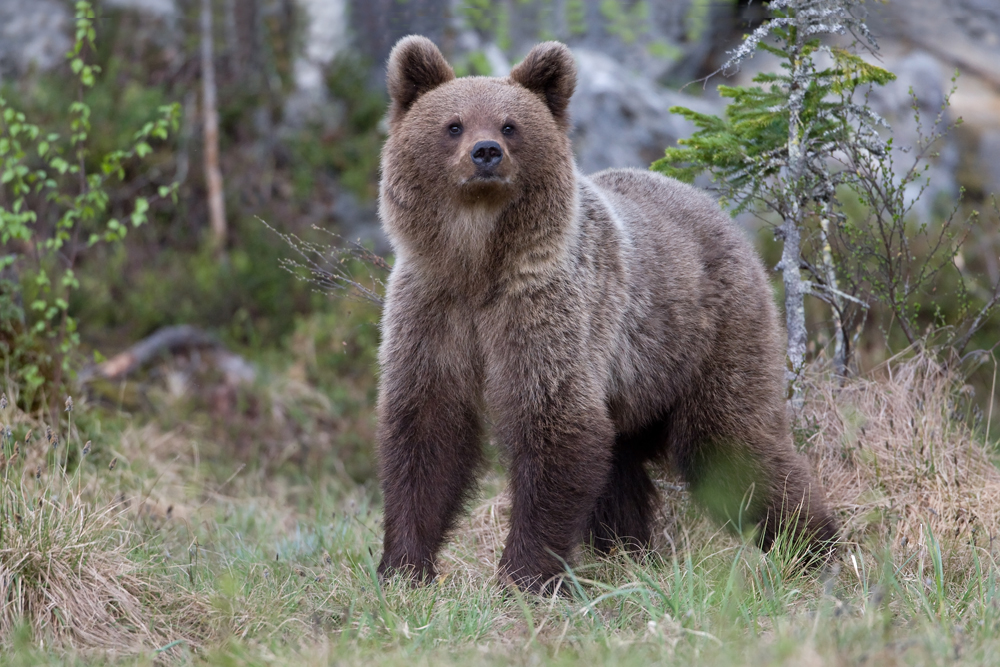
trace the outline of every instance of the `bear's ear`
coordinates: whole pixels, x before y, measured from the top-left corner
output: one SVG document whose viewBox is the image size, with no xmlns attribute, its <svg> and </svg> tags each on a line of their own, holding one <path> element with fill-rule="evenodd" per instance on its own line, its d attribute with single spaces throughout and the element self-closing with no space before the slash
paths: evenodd
<svg viewBox="0 0 1000 667">
<path fill-rule="evenodd" d="M 564 44 L 557 42 L 545 42 L 534 47 L 520 64 L 513 69 L 510 75 L 511 80 L 542 96 L 548 107 L 559 124 L 565 128 L 569 125 L 567 108 L 576 84 L 576 66 L 571 52 Z"/>
<path fill-rule="evenodd" d="M 395 120 L 408 110 L 420 95 L 442 84 L 455 78 L 454 72 L 436 46 L 428 38 L 412 35 L 403 38 L 396 43 L 389 57 L 387 73 L 387 85 L 392 105 L 390 119 Z"/>
</svg>

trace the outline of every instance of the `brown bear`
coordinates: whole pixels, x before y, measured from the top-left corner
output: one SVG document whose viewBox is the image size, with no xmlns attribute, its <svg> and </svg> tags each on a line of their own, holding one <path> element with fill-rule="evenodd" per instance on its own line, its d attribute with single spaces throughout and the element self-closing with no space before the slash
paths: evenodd
<svg viewBox="0 0 1000 667">
<path fill-rule="evenodd" d="M 769 548 L 779 531 L 802 538 L 821 551 L 835 539 L 836 524 L 802 457 L 793 450 L 786 414 L 782 335 L 765 270 L 744 234 L 708 195 L 692 187 L 647 171 L 614 168 L 588 177 L 575 170 L 567 108 L 577 78 L 571 51 L 557 42 L 540 43 L 506 78 L 457 77 L 431 41 L 412 35 L 397 43 L 388 61 L 389 133 L 382 153 L 379 213 L 395 252 L 382 323 L 377 439 L 384 504 L 384 552 L 378 570 L 382 576 L 401 571 L 418 582 L 435 576 L 435 557 L 469 495 L 483 463 L 484 423 L 488 419 L 508 466 L 512 505 L 509 533 L 499 567 L 500 580 L 535 591 L 547 589 L 586 539 L 605 553 L 617 544 L 638 551 L 649 546 L 658 493 L 646 466 L 661 463 L 677 471 L 712 515 L 741 529 L 753 526 L 763 549 Z"/>
</svg>

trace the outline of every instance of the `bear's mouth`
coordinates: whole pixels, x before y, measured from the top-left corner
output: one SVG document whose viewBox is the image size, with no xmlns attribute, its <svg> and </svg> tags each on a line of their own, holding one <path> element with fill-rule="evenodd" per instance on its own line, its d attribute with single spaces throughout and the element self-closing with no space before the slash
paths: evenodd
<svg viewBox="0 0 1000 667">
<path fill-rule="evenodd" d="M 463 180 L 460 184 L 460 197 L 468 202 L 475 202 L 479 203 L 490 202 L 500 204 L 510 198 L 512 190 L 512 181 L 510 177 L 493 173 L 477 173 Z"/>
<path fill-rule="evenodd" d="M 509 177 L 497 173 L 492 171 L 487 171 L 478 171 L 463 181 L 461 185 L 474 186 L 509 185 L 511 181 Z"/>
</svg>

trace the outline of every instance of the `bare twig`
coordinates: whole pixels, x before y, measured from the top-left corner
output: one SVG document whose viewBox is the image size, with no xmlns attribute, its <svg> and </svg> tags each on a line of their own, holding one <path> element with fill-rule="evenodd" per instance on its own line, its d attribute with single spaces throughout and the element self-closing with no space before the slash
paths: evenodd
<svg viewBox="0 0 1000 667">
<path fill-rule="evenodd" d="M 348 241 L 339 235 L 315 226 L 316 230 L 328 234 L 336 240 L 335 244 L 325 245 L 303 240 L 295 234 L 280 232 L 258 216 L 259 221 L 285 241 L 302 259 L 282 258 L 279 261 L 283 267 L 298 278 L 314 284 L 323 293 L 340 294 L 365 301 L 379 307 L 384 306 L 384 282 L 378 274 L 388 272 L 390 268 L 385 259 L 369 250 L 356 241 Z M 360 281 L 354 276 L 353 269 L 360 264 L 367 272 L 367 284 Z"/>
</svg>

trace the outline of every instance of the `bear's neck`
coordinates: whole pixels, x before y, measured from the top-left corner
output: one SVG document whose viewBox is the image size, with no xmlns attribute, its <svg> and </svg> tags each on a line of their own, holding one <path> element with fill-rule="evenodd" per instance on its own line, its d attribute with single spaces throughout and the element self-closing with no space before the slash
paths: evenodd
<svg viewBox="0 0 1000 667">
<path fill-rule="evenodd" d="M 569 178 L 551 179 L 545 186 L 536 183 L 523 188 L 517 197 L 505 202 L 442 202 L 434 213 L 435 220 L 410 221 L 415 226 L 432 225 L 440 231 L 433 239 L 422 237 L 424 244 L 410 243 L 404 238 L 397 239 L 397 263 L 404 262 L 410 269 L 435 280 L 458 286 L 469 295 L 494 290 L 506 284 L 537 280 L 553 273 L 554 269 L 568 260 L 569 251 L 579 231 L 578 217 L 580 196 L 576 177 L 573 173 Z"/>
<path fill-rule="evenodd" d="M 502 280 L 521 280 L 549 275 L 568 260 L 570 250 L 579 234 L 579 218 L 580 196 L 578 183 L 574 173 L 572 178 L 562 182 L 550 182 L 547 187 L 531 188 L 522 199 L 505 208 L 498 221 L 489 254 L 495 261 L 494 276 Z"/>
</svg>

